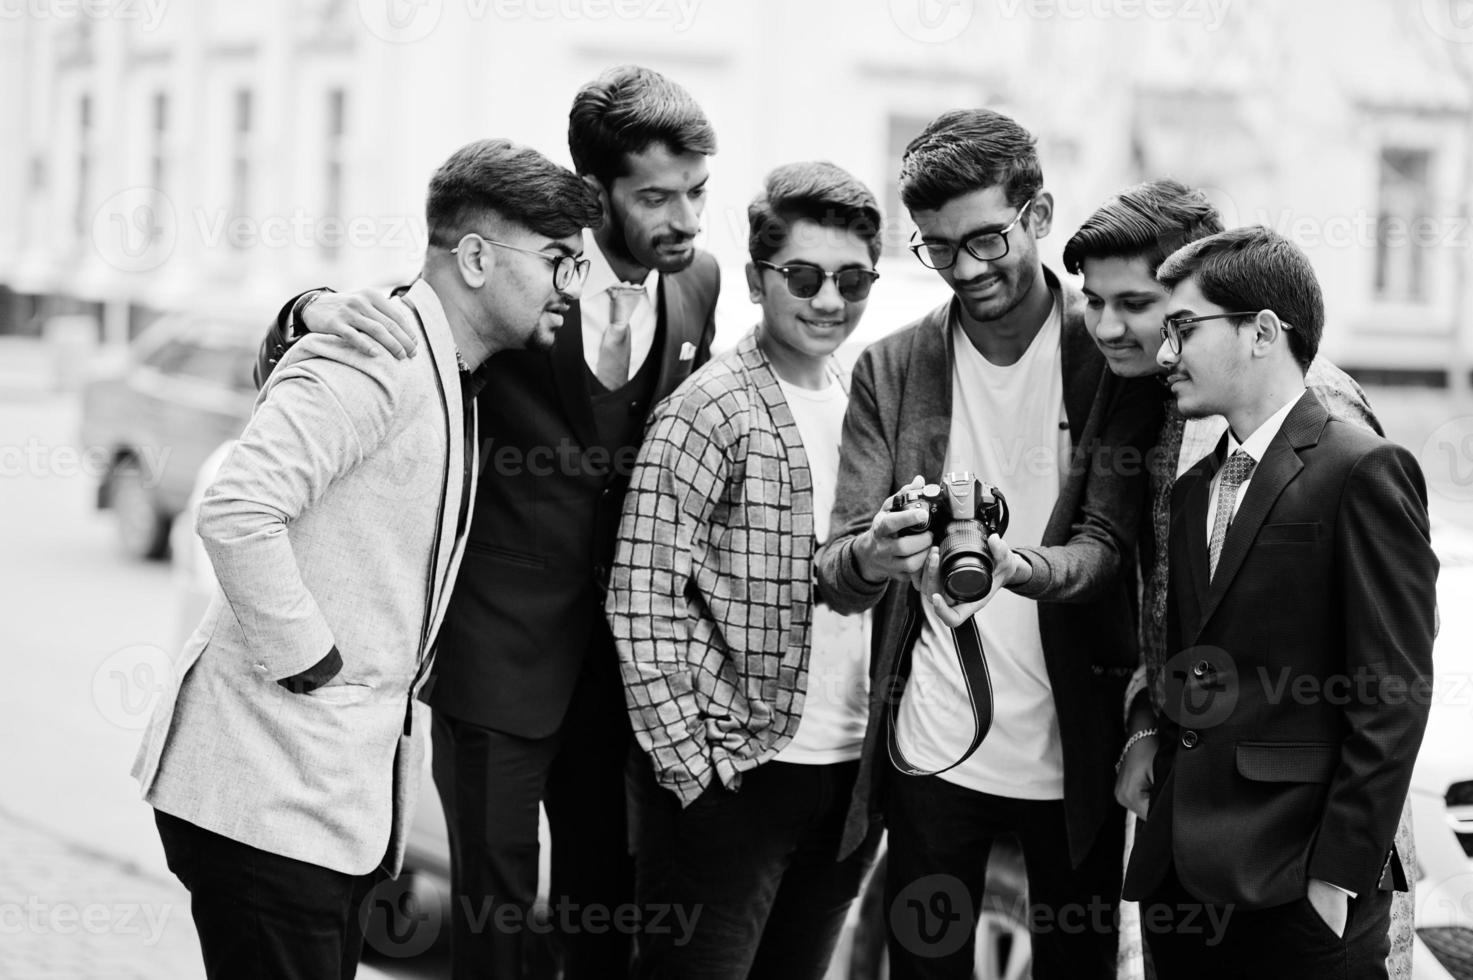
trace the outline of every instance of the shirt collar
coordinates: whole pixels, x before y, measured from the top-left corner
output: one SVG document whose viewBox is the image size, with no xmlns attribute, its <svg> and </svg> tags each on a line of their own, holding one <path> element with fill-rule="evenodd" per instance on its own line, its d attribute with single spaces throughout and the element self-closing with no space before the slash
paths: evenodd
<svg viewBox="0 0 1473 980">
<path fill-rule="evenodd" d="M 614 271 L 591 232 L 584 232 L 584 257 L 590 261 L 589 273 L 582 291 L 583 297 L 587 298 L 606 292 L 609 288 L 622 282 Z M 650 270 L 643 284 L 646 294 L 652 301 L 657 294 L 659 274 L 656 270 Z"/>
<path fill-rule="evenodd" d="M 1267 419 L 1250 435 L 1240 444 L 1229 428 L 1227 451 L 1229 456 L 1240 448 L 1257 462 L 1262 460 L 1269 445 L 1280 430 L 1284 422 L 1302 395 L 1302 390 Z"/>
</svg>

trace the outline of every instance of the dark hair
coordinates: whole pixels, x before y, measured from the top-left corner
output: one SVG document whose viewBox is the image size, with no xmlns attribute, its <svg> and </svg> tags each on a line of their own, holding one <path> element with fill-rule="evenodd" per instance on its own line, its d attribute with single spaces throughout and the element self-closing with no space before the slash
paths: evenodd
<svg viewBox="0 0 1473 980">
<path fill-rule="evenodd" d="M 716 136 L 702 109 L 685 89 L 653 70 L 629 64 L 609 69 L 576 94 L 569 116 L 568 144 L 577 173 L 594 177 L 607 188 L 627 171 L 625 155 L 641 153 L 653 143 L 662 143 L 674 154 L 695 152 L 710 156 L 716 152 Z"/>
<path fill-rule="evenodd" d="M 827 227 L 851 231 L 866 241 L 872 262 L 877 261 L 881 250 L 881 214 L 875 197 L 865 185 L 840 167 L 825 161 L 789 163 L 778 167 L 766 176 L 763 189 L 748 206 L 749 236 L 749 254 L 753 260 L 768 260 L 786 245 L 792 224 L 797 220 L 806 219 Z"/>
<path fill-rule="evenodd" d="M 1035 196 L 1044 184 L 1033 135 L 1009 117 L 988 109 L 952 110 L 936 118 L 904 150 L 900 172 L 900 197 L 908 211 L 936 210 L 957 197 L 994 186 L 1001 186 L 1011 207 L 1020 207 Z"/>
<path fill-rule="evenodd" d="M 426 210 L 430 243 L 448 248 L 465 234 L 483 226 L 489 212 L 551 238 L 565 238 L 585 228 L 596 228 L 602 223 L 602 208 L 597 195 L 581 178 L 534 150 L 505 139 L 483 139 L 456 150 L 436 171 L 429 182 Z"/>
<path fill-rule="evenodd" d="M 1168 178 L 1141 183 L 1126 189 L 1094 211 L 1067 242 L 1063 251 L 1063 264 L 1071 274 L 1081 273 L 1084 260 L 1091 258 L 1144 258 L 1153 276 L 1167 256 L 1188 243 L 1222 231 L 1223 225 L 1219 213 L 1202 192 Z"/>
<path fill-rule="evenodd" d="M 1230 311 L 1271 310 L 1292 327 L 1287 333 L 1290 349 L 1299 365 L 1307 370 L 1318 350 L 1323 331 L 1324 315 L 1322 291 L 1307 255 L 1290 240 L 1261 225 L 1231 229 L 1193 242 L 1170 255 L 1158 269 L 1157 279 L 1170 290 L 1190 277 L 1207 300 Z"/>
</svg>

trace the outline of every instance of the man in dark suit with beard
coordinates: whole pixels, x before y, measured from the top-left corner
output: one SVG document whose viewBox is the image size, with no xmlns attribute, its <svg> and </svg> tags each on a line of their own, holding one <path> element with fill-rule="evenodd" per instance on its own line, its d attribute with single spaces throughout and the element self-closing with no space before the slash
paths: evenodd
<svg viewBox="0 0 1473 980">
<path fill-rule="evenodd" d="M 1189 418 L 1222 414 L 1230 425 L 1217 448 L 1176 482 L 1170 508 L 1168 615 L 1168 687 L 1149 816 L 1140 828 L 1126 878 L 1125 897 L 1142 901 L 1142 924 L 1160 977 L 1385 977 L 1390 891 L 1407 873 L 1392 843 L 1426 721 L 1430 693 L 1437 561 L 1430 548 L 1425 483 L 1414 456 L 1404 448 L 1330 415 L 1305 386 L 1305 371 L 1318 349 L 1324 317 L 1320 289 L 1308 260 L 1291 242 L 1259 226 L 1201 238 L 1165 259 L 1156 276 L 1171 292 L 1158 358 L 1180 411 Z"/>
<path fill-rule="evenodd" d="M 442 628 L 436 672 L 425 698 L 434 709 L 434 776 L 447 816 L 453 863 L 452 959 L 455 978 L 521 976 L 538 882 L 538 803 L 545 804 L 553 836 L 552 917 L 558 927 L 567 979 L 620 977 L 628 968 L 633 936 L 608 924 L 634 899 L 623 778 L 631 740 L 615 649 L 601 608 L 622 504 L 648 412 L 708 357 L 720 280 L 716 261 L 692 245 L 705 206 L 706 158 L 716 151 L 715 132 L 687 91 L 651 70 L 629 66 L 612 69 L 578 92 L 569 116 L 569 143 L 576 169 L 601 195 L 607 220 L 585 252 L 593 264 L 579 302 L 569 308 L 552 353 L 514 352 L 487 362 L 478 410 L 484 462 L 462 573 Z M 375 294 L 336 295 L 312 292 L 288 302 L 262 352 L 264 372 L 297 330 L 332 332 L 356 343 L 406 353 L 394 307 Z M 602 930 L 578 926 L 592 909 Z"/>
</svg>

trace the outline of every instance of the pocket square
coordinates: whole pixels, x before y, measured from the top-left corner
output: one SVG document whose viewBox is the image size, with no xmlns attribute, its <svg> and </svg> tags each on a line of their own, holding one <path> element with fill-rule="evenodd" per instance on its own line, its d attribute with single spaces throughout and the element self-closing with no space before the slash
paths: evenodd
<svg viewBox="0 0 1473 980">
<path fill-rule="evenodd" d="M 688 361 L 693 360 L 696 354 L 696 349 L 695 345 L 689 342 L 683 343 L 679 353 L 679 361 Z"/>
</svg>

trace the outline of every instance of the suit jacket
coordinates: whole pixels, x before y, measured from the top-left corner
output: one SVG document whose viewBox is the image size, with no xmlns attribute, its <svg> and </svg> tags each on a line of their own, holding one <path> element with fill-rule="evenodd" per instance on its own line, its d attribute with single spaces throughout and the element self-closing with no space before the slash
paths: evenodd
<svg viewBox="0 0 1473 980">
<path fill-rule="evenodd" d="M 478 487 L 464 563 L 440 637 L 435 673 L 424 695 L 433 707 L 461 720 L 528 738 L 546 737 L 558 731 L 591 644 L 604 648 L 609 684 L 618 687 L 617 668 L 601 605 L 634 453 L 610 455 L 598 447 L 583 350 L 580 304 L 571 305 L 552 351 L 504 351 L 493 356 L 479 371 L 486 385 L 477 401 L 484 471 Z M 651 407 L 673 391 L 709 355 L 720 270 L 711 255 L 699 252 L 691 268 L 659 277 L 656 342 L 649 356 L 658 359 L 658 377 Z M 262 349 L 262 367 L 267 372 L 291 307 L 289 303 Z"/>
<path fill-rule="evenodd" d="M 1173 864 L 1184 887 L 1204 901 L 1261 909 L 1301 898 L 1312 876 L 1361 894 L 1404 875 L 1392 845 L 1426 720 L 1430 691 L 1437 560 L 1430 547 L 1424 480 L 1409 451 L 1330 415 L 1306 390 L 1259 462 L 1223 544 L 1217 574 L 1208 582 L 1207 510 L 1213 476 L 1222 463 L 1227 439 L 1177 481 L 1171 504 L 1168 616 L 1167 700 L 1155 767 L 1156 787 L 1148 819 L 1139 829 L 1126 879 L 1126 898 L 1147 898 Z"/>
<path fill-rule="evenodd" d="M 1037 600 L 1044 654 L 1059 719 L 1065 774 L 1065 806 L 1072 860 L 1082 860 L 1114 801 L 1111 769 L 1124 737 L 1118 704 L 1137 659 L 1134 576 L 1135 541 L 1143 509 L 1146 451 L 1156 436 L 1162 406 L 1153 382 L 1117 380 L 1083 326 L 1083 298 L 1045 269 L 1049 285 L 1064 310 L 1061 352 L 1064 397 L 1072 454 L 1040 546 L 1016 548 L 1031 564 L 1034 577 L 1017 592 Z M 914 645 L 919 613 L 909 584 L 869 584 L 857 572 L 852 546 L 887 497 L 919 473 L 932 482 L 940 477 L 948 449 L 952 406 L 951 302 L 906 328 L 869 346 L 856 364 L 844 429 L 838 493 L 832 520 L 833 536 L 819 551 L 816 573 L 824 600 L 842 614 L 875 607 L 869 724 L 844 842 L 845 853 L 859 845 L 879 804 L 877 792 L 890 765 L 885 755 L 889 685 L 899 657 Z"/>
<path fill-rule="evenodd" d="M 426 723 L 414 723 L 415 696 L 428 674 L 434 637 L 445 612 L 465 542 L 456 536 L 465 470 L 464 419 L 454 345 L 442 307 L 430 286 L 421 280 L 408 293 L 422 319 L 424 352 L 412 360 L 364 356 L 331 337 L 308 337 L 288 352 L 259 395 L 252 417 L 200 504 L 198 528 L 217 575 L 218 590 L 200 626 L 174 662 L 178 686 L 160 700 L 133 768 L 149 804 L 193 824 L 260 849 L 351 874 L 365 874 L 381 864 L 397 875 L 418 789 Z M 307 694 L 291 694 L 275 682 L 316 664 L 336 645 L 345 666 L 327 685 Z"/>
</svg>

